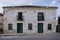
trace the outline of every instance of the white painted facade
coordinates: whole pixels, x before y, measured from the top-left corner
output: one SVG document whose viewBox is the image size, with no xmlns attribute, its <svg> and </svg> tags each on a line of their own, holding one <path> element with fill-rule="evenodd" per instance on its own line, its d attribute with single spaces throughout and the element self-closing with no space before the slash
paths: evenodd
<svg viewBox="0 0 60 40">
<path fill-rule="evenodd" d="M 15 8 L 13 7 L 11 8 L 3 8 L 4 12 L 4 33 L 17 33 L 17 23 L 23 23 L 23 33 L 29 33 L 27 34 L 35 33 L 39 33 L 37 32 L 38 30 L 38 23 L 43 23 L 43 33 L 49 33 L 56 32 L 56 21 L 55 23 L 56 17 L 56 8 L 48 8 L 50 7 L 43 8 L 45 7 L 40 8 L 34 7 L 36 8 L 31 7 L 21 8 L 23 7 L 19 8 Z M 37 17 L 38 19 L 38 12 L 43 12 L 44 14 L 44 21 L 38 21 Z M 23 19 L 25 20 L 21 21 L 17 21 L 17 18 L 18 12 L 23 12 Z M 8 30 L 8 24 L 11 23 L 12 23 L 13 27 L 12 25 L 13 30 Z M 28 23 L 32 23 L 32 30 L 28 30 Z M 48 30 L 48 25 L 49 23 L 52 24 L 52 30 Z"/>
</svg>

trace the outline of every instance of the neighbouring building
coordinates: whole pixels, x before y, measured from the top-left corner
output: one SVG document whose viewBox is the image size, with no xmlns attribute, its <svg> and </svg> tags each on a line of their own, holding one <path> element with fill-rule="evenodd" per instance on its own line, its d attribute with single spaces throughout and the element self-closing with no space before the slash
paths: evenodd
<svg viewBox="0 0 60 40">
<path fill-rule="evenodd" d="M 57 21 L 56 32 L 59 32 L 60 34 L 60 15 L 57 19 Z"/>
<path fill-rule="evenodd" d="M 60 17 L 58 17 L 58 24 L 60 24 Z"/>
<path fill-rule="evenodd" d="M 56 21 L 55 23 L 56 17 L 56 11 L 57 7 L 53 6 L 37 6 L 27 5 L 25 6 L 7 6 L 3 7 L 4 21 L 4 33 L 25 33 L 29 34 L 40 33 L 51 33 L 56 32 Z"/>
<path fill-rule="evenodd" d="M 3 33 L 3 15 L 4 14 L 0 13 L 0 34 Z"/>
</svg>

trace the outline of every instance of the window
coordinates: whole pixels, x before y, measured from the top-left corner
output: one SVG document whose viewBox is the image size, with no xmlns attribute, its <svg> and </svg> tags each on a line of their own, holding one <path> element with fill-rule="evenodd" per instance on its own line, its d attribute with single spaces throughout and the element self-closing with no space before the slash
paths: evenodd
<svg viewBox="0 0 60 40">
<path fill-rule="evenodd" d="M 51 30 L 52 28 L 51 29 L 52 25 L 53 24 L 48 24 L 48 30 Z"/>
<path fill-rule="evenodd" d="M 3 25 L 3 23 L 0 23 L 0 25 Z"/>
<path fill-rule="evenodd" d="M 18 12 L 18 20 L 21 20 L 22 22 L 22 12 Z"/>
<path fill-rule="evenodd" d="M 39 12 L 38 15 L 38 21 L 40 21 L 44 20 L 44 14 L 41 12 Z"/>
<path fill-rule="evenodd" d="M 32 30 L 32 24 L 30 22 L 28 25 L 28 30 Z"/>
<path fill-rule="evenodd" d="M 12 30 L 12 24 L 8 24 L 8 30 Z"/>
<path fill-rule="evenodd" d="M 58 24 L 60 24 L 60 17 L 58 17 Z"/>
</svg>

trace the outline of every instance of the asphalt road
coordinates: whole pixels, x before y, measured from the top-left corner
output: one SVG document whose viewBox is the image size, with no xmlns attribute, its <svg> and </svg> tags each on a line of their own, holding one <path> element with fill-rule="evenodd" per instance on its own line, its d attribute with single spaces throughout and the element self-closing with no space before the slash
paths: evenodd
<svg viewBox="0 0 60 40">
<path fill-rule="evenodd" d="M 30 36 L 0 36 L 0 40 L 60 40 L 60 33 L 57 33 L 53 34 L 46 34 L 38 35 L 32 36 L 34 35 Z"/>
</svg>

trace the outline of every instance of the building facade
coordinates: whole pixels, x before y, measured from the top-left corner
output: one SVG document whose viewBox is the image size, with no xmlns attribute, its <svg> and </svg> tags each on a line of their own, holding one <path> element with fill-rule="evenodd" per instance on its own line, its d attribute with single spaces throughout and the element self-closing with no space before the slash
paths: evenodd
<svg viewBox="0 0 60 40">
<path fill-rule="evenodd" d="M 39 33 L 49 33 L 56 32 L 56 21 L 55 23 L 56 17 L 56 11 L 57 7 L 45 6 L 5 6 L 7 7 L 3 7 L 4 13 L 4 33 L 26 33 L 30 34 Z"/>
<path fill-rule="evenodd" d="M 3 15 L 4 14 L 0 13 L 0 34 L 3 33 Z"/>
</svg>

